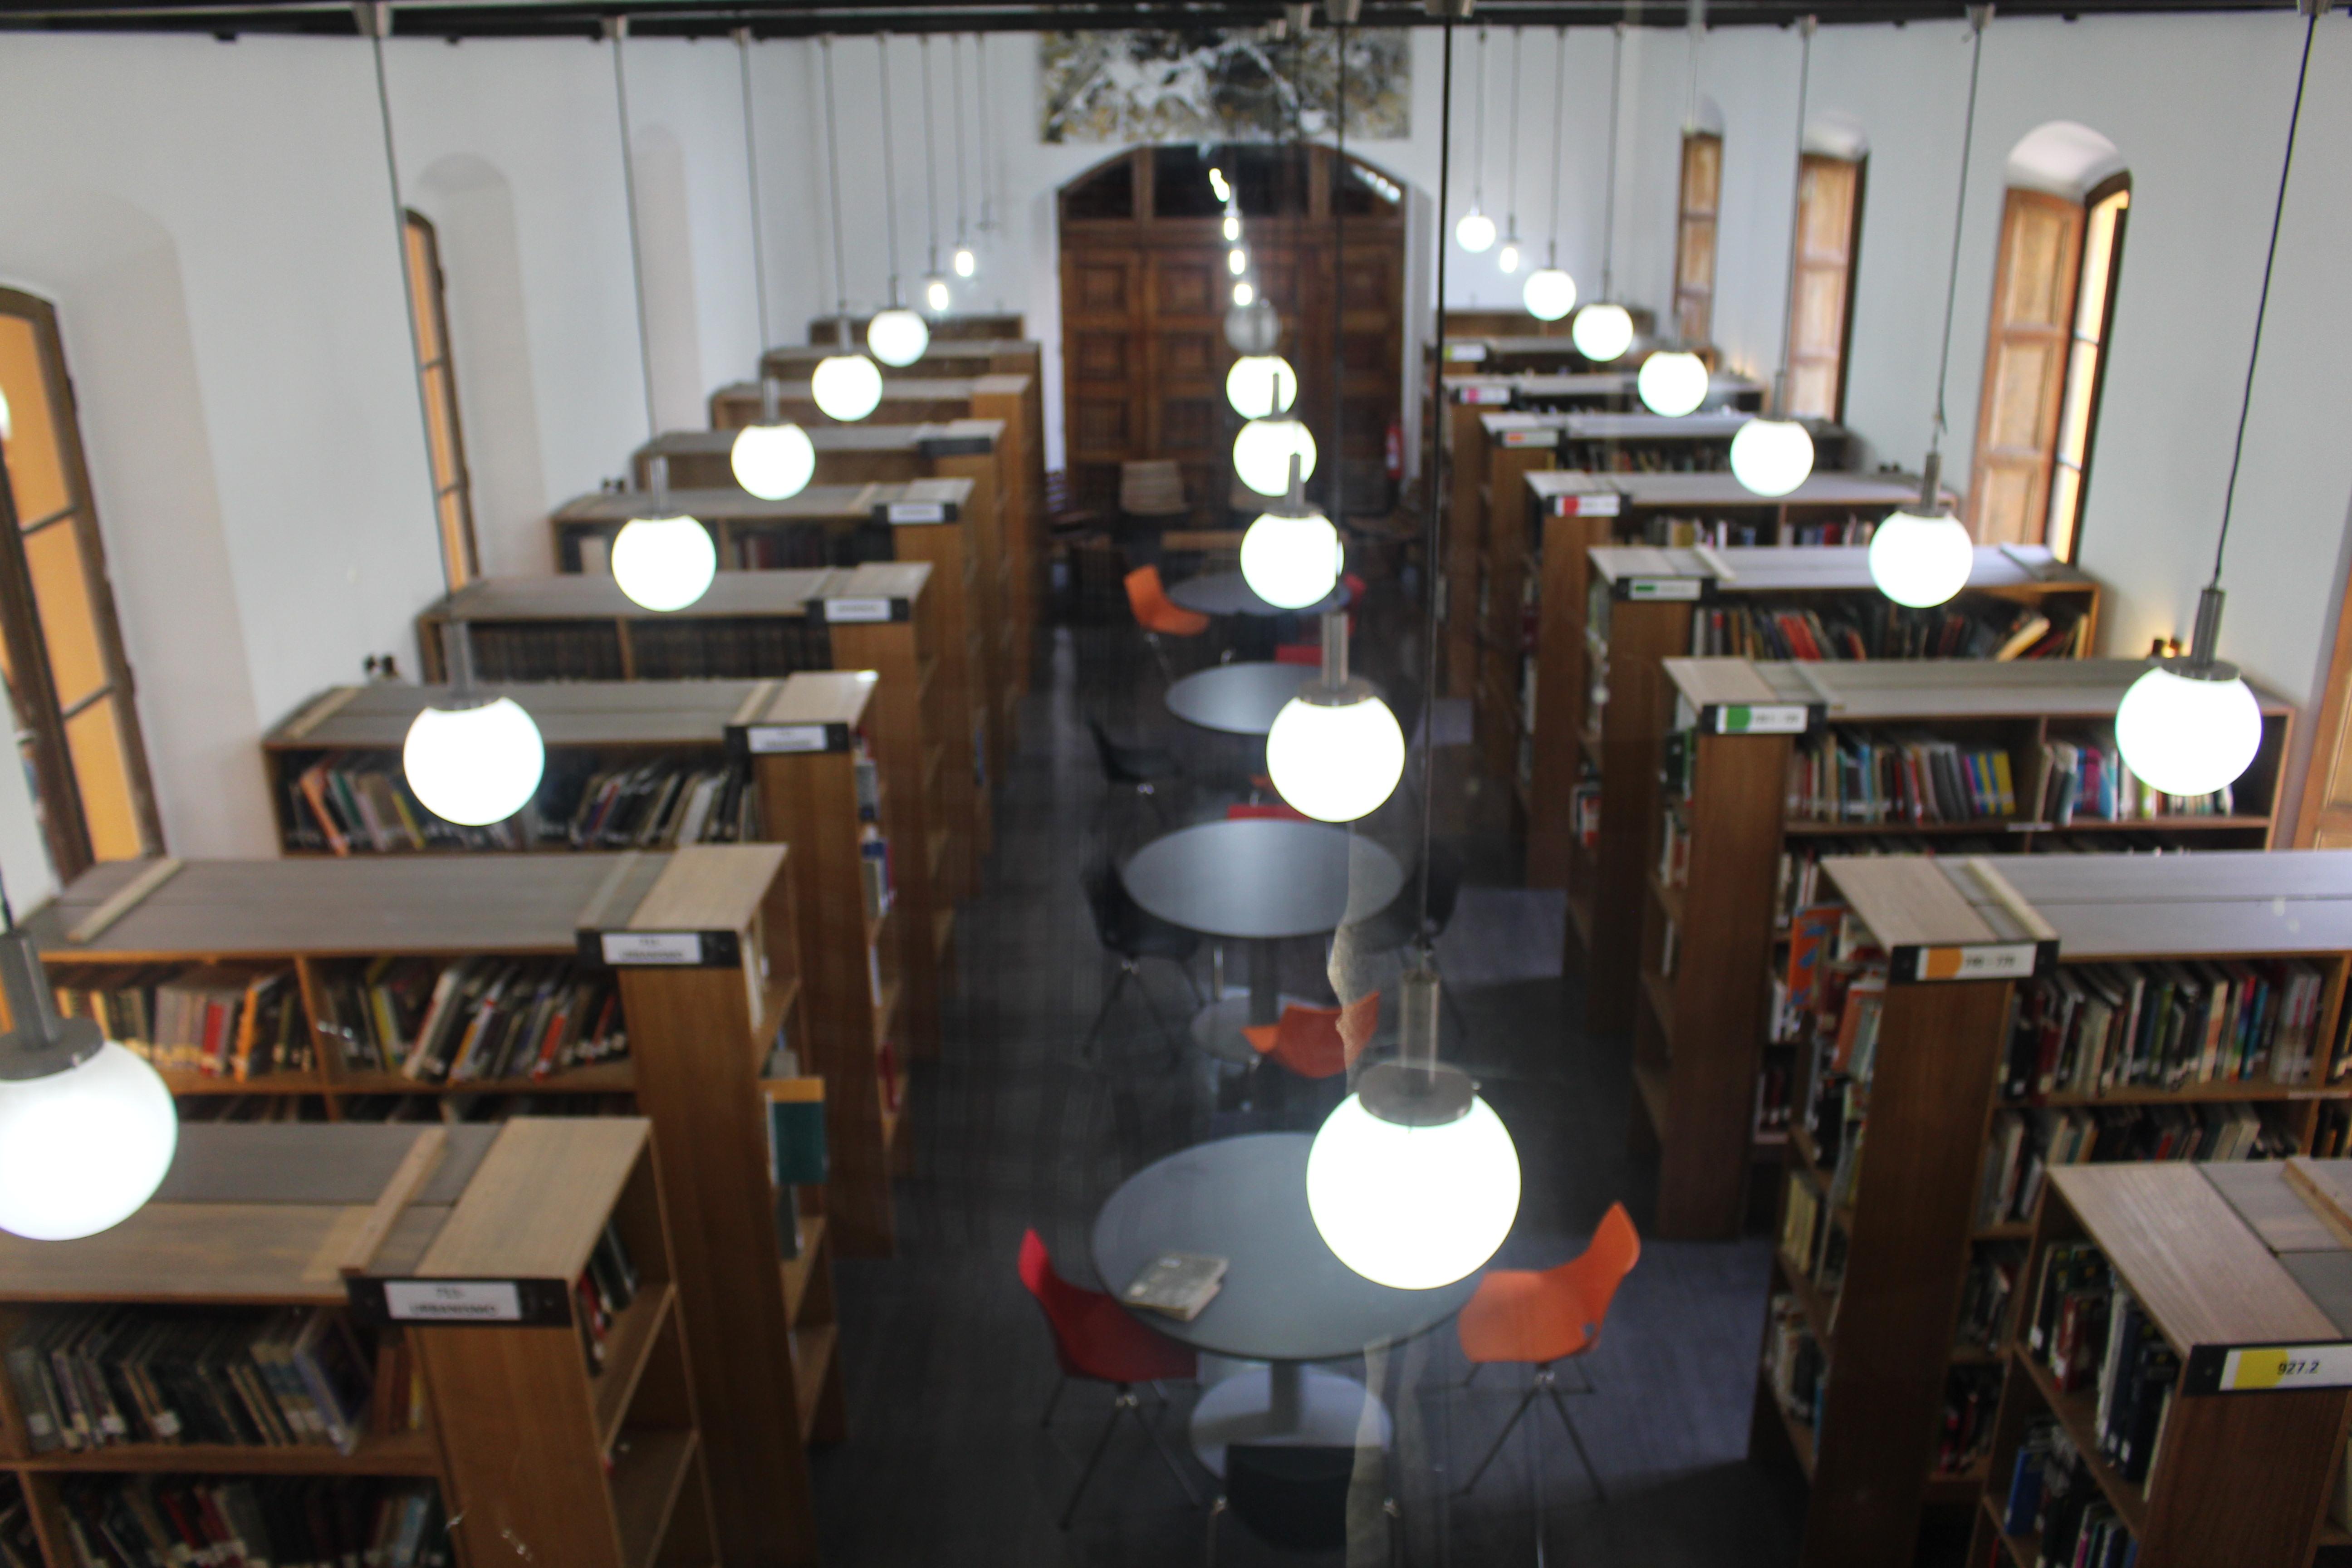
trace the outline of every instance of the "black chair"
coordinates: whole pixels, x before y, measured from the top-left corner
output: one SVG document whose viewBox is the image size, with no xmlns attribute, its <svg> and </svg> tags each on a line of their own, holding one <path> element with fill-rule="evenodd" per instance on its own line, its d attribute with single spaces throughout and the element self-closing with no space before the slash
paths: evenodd
<svg viewBox="0 0 2352 1568">
<path fill-rule="evenodd" d="M 1125 744 L 1112 739 L 1098 720 L 1088 714 L 1086 720 L 1107 784 L 1129 790 L 1150 804 L 1163 826 L 1167 826 L 1167 814 L 1157 794 L 1157 785 L 1182 778 L 1182 766 L 1172 753 L 1161 748 Z"/>
<path fill-rule="evenodd" d="M 1171 1066 L 1181 1053 L 1182 1042 L 1150 997 L 1139 967 L 1144 958 L 1158 958 L 1173 963 L 1184 978 L 1197 1007 L 1202 999 L 1189 964 L 1202 942 L 1198 934 L 1158 919 L 1136 904 L 1111 867 L 1098 864 L 1084 871 L 1082 880 L 1101 946 L 1118 960 L 1118 971 L 1081 1047 L 1081 1056 L 1091 1060 L 1099 1036 L 1129 980 L 1134 980 L 1146 1005 L 1170 1044 Z"/>
<path fill-rule="evenodd" d="M 1215 1568 L 1219 1517 L 1228 1512 L 1266 1544 L 1287 1552 L 1328 1552 L 1344 1550 L 1348 1544 L 1348 1502 L 1356 1463 L 1356 1450 L 1345 1447 L 1235 1445 L 1225 1448 L 1224 1492 L 1213 1502 L 1208 1519 L 1205 1563 Z M 1388 1527 L 1391 1563 L 1395 1563 L 1399 1539 L 1399 1510 L 1391 1498 L 1381 1502 Z"/>
<path fill-rule="evenodd" d="M 1396 898 L 1383 909 L 1350 928 L 1358 943 L 1368 952 L 1416 946 L 1424 940 L 1433 943 L 1449 925 L 1457 905 L 1465 863 L 1460 846 L 1452 840 L 1441 839 L 1432 842 L 1426 866 L 1428 883 L 1426 924 L 1423 921 L 1420 871 L 1408 875 Z"/>
</svg>

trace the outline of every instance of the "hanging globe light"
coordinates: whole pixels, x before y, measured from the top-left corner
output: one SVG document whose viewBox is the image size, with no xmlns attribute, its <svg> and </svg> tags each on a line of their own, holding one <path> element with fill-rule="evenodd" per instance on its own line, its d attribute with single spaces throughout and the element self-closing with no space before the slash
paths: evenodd
<svg viewBox="0 0 2352 1568">
<path fill-rule="evenodd" d="M 404 772 L 409 786 L 429 811 L 447 821 L 467 826 L 484 826 L 509 818 L 531 800 L 544 770 L 544 748 L 537 725 L 511 698 L 502 698 L 452 709 L 426 706 L 414 720 L 404 742 Z"/>
<path fill-rule="evenodd" d="M 1542 321 L 1557 321 L 1566 316 L 1574 306 L 1577 294 L 1575 282 L 1570 274 L 1555 267 L 1546 267 L 1531 273 L 1522 289 L 1523 304 L 1530 314 Z"/>
<path fill-rule="evenodd" d="M 54 994 L 30 937 L 12 929 L 0 935 L 0 968 L 14 1028 L 0 1039 L 0 1229 L 34 1240 L 71 1240 L 99 1233 L 126 1220 L 152 1197 L 170 1168 L 176 1151 L 177 1114 L 169 1088 L 148 1062 L 121 1045 L 107 1040 L 94 1019 L 58 1016 Z"/>
<path fill-rule="evenodd" d="M 878 367 L 863 354 L 846 353 L 829 356 L 821 361 L 811 376 L 812 398 L 827 416 L 845 423 L 864 419 L 878 406 L 883 392 L 883 380 Z"/>
<path fill-rule="evenodd" d="M 1400 992 L 1402 1029 L 1399 1060 L 1371 1066 L 1318 1131 L 1310 1150 L 1306 1178 L 1308 1207 L 1320 1237 L 1342 1263 L 1365 1279 L 1398 1289 L 1432 1289 L 1463 1279 L 1492 1258 L 1508 1235 L 1519 1206 L 1522 1173 L 1511 1136 L 1465 1073 L 1437 1061 L 1438 978 L 1424 969 L 1402 975 Z"/>
<path fill-rule="evenodd" d="M 1586 305 L 1576 316 L 1571 326 L 1571 337 L 1579 353 L 1594 363 L 1611 363 L 1623 354 L 1633 341 L 1633 324 L 1629 312 L 1620 305 L 1603 302 Z"/>
<path fill-rule="evenodd" d="M 1496 237 L 1496 227 L 1492 219 L 1475 207 L 1457 222 L 1455 237 L 1464 249 L 1474 254 L 1481 254 L 1493 247 Z"/>
<path fill-rule="evenodd" d="M 1241 224 L 1239 216 L 1228 210 L 1223 220 L 1221 230 L 1223 239 L 1229 243 L 1237 242 L 1241 236 Z"/>
<path fill-rule="evenodd" d="M 973 249 L 968 245 L 961 245 L 956 247 L 951 259 L 952 268 L 957 277 L 969 279 L 977 274 L 977 257 Z"/>
<path fill-rule="evenodd" d="M 816 457 L 809 436 L 798 426 L 780 418 L 781 385 L 773 377 L 763 375 L 761 383 L 761 414 L 759 423 L 740 429 L 730 451 L 730 468 L 738 484 L 749 493 L 765 500 L 781 500 L 800 493 L 813 479 Z"/>
<path fill-rule="evenodd" d="M 1517 273 L 1521 258 L 1520 247 L 1516 240 L 1506 241 L 1498 255 L 1497 267 L 1505 275 Z"/>
<path fill-rule="evenodd" d="M 1367 680 L 1349 678 L 1347 615 L 1343 608 L 1322 616 L 1322 668 L 1276 715 L 1266 740 L 1267 772 L 1282 798 L 1299 812 L 1325 822 L 1352 822 L 1378 808 L 1394 792 L 1403 771 L 1406 746 L 1393 712 Z"/>
<path fill-rule="evenodd" d="M 709 590 L 717 571 L 717 551 L 710 534 L 698 520 L 688 515 L 636 518 L 625 523 L 614 539 L 610 552 L 612 573 L 624 594 L 638 605 L 658 612 L 675 611 L 694 604 Z"/>
<path fill-rule="evenodd" d="M 1230 347 L 1240 355 L 1260 355 L 1275 353 L 1282 335 L 1278 316 L 1271 303 L 1255 299 L 1255 291 L 1245 283 L 1234 285 L 1234 306 L 1223 318 L 1223 333 Z"/>
<path fill-rule="evenodd" d="M 929 345 L 929 328 L 917 312 L 896 305 L 877 313 L 867 327 L 867 345 L 876 359 L 894 367 L 905 367 L 921 357 Z"/>
<path fill-rule="evenodd" d="M 1286 416 L 1251 419 L 1237 436 L 1233 454 L 1235 473 L 1248 488 L 1262 495 L 1279 496 L 1287 493 L 1291 461 L 1294 454 L 1299 460 L 1303 476 L 1310 479 L 1316 470 L 1317 447 L 1312 434 L 1302 421 Z"/>
<path fill-rule="evenodd" d="M 1906 509 L 1893 513 L 1877 524 L 1868 546 L 1868 564 L 1874 583 L 1886 597 L 1910 607 L 1928 607 L 1949 601 L 1966 584 L 1973 565 L 1973 543 L 1962 523 L 1947 512 L 1927 514 Z"/>
<path fill-rule="evenodd" d="M 1253 285 L 1244 280 L 1235 283 L 1233 288 L 1233 299 L 1235 307 L 1247 307 L 1255 303 L 1255 291 Z"/>
<path fill-rule="evenodd" d="M 1248 258 L 1246 250 L 1240 247 L 1236 246 L 1230 248 L 1227 255 L 1227 262 L 1230 274 L 1238 278 L 1248 270 Z"/>
<path fill-rule="evenodd" d="M 1780 497 L 1793 491 L 1811 474 L 1816 450 L 1809 431 L 1798 421 L 1773 418 L 1755 418 L 1742 425 L 1731 442 L 1729 459 L 1733 474 L 1747 489 L 1760 496 Z"/>
<path fill-rule="evenodd" d="M 2232 664 L 2214 658 L 2223 594 L 2210 586 L 2200 594 L 2198 621 L 2189 657 L 2158 662 L 2135 680 L 2116 710 L 2116 738 L 2125 763 L 2134 774 L 2165 795 L 2193 797 L 2210 795 L 2233 783 L 2252 763 L 2262 743 L 2260 702 Z"/>
<path fill-rule="evenodd" d="M 1244 534 L 1240 551 L 1240 570 L 1252 591 L 1267 603 L 1287 610 L 1316 605 L 1330 594 L 1338 582 L 1342 558 L 1341 543 L 1330 521 L 1304 501 L 1302 469 L 1295 455 L 1290 467 L 1286 500 L 1259 515 Z"/>
<path fill-rule="evenodd" d="M 926 277 L 923 285 L 923 290 L 926 308 L 937 315 L 943 315 L 950 309 L 951 296 L 950 286 L 943 275 L 932 274 Z M 926 331 L 926 346 L 928 346 L 928 326 Z"/>
<path fill-rule="evenodd" d="M 1643 403 L 1655 414 L 1676 418 L 1695 411 L 1706 398 L 1710 378 L 1705 363 L 1696 354 L 1681 350 L 1652 353 L 1643 362 L 1637 375 L 1637 389 Z"/>
<path fill-rule="evenodd" d="M 1264 418 L 1289 408 L 1297 397 L 1296 374 L 1289 363 L 1278 355 L 1248 355 L 1238 358 L 1229 370 L 1226 384 L 1227 400 L 1235 412 L 1246 419 Z"/>
</svg>

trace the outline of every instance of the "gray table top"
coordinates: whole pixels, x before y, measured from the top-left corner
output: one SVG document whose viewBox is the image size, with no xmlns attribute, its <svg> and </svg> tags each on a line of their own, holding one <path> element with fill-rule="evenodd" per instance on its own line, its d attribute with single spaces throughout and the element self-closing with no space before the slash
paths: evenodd
<svg viewBox="0 0 2352 1568">
<path fill-rule="evenodd" d="M 1258 661 L 1217 665 L 1185 676 L 1170 686 L 1165 696 L 1168 708 L 1178 719 L 1208 729 L 1237 734 L 1265 735 L 1276 716 L 1305 684 L 1318 678 L 1317 667 Z"/>
<path fill-rule="evenodd" d="M 1143 846 L 1121 868 L 1122 879 L 1139 905 L 1164 921 L 1204 934 L 1238 939 L 1273 939 L 1319 934 L 1377 913 L 1394 899 L 1404 884 L 1406 870 L 1394 855 L 1369 838 L 1333 826 L 1276 819 L 1210 822 L 1177 830 Z"/>
<path fill-rule="evenodd" d="M 1296 1362 L 1339 1359 L 1423 1332 L 1453 1317 L 1476 1290 L 1478 1275 L 1431 1290 L 1400 1290 L 1375 1283 L 1349 1268 L 1329 1250 L 1315 1226 L 1306 1196 L 1306 1168 L 1313 1139 L 1304 1132 L 1242 1136 L 1200 1144 L 1160 1160 L 1129 1179 L 1113 1194 L 1097 1216 L 1092 1238 L 1095 1263 L 1107 1289 L 1117 1294 L 1161 1252 L 1174 1250 L 1223 1257 L 1230 1266 L 1218 1296 L 1189 1324 L 1153 1312 L 1138 1314 L 1162 1334 L 1211 1352 L 1256 1360 Z"/>
<path fill-rule="evenodd" d="M 1180 581 L 1168 587 L 1169 597 L 1180 606 L 1212 616 L 1240 614 L 1265 616 L 1290 615 L 1317 616 L 1339 608 L 1346 601 L 1345 586 L 1338 587 L 1314 605 L 1295 608 L 1279 607 L 1260 597 L 1251 589 L 1241 573 L 1237 571 L 1202 574 Z"/>
</svg>

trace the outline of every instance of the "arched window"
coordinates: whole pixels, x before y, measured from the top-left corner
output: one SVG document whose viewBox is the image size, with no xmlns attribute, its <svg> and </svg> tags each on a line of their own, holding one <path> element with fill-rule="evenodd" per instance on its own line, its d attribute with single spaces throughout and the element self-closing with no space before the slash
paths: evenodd
<svg viewBox="0 0 2352 1568">
<path fill-rule="evenodd" d="M 412 209 L 405 214 L 404 240 L 415 327 L 415 348 L 425 418 L 437 524 L 441 531 L 449 589 L 459 588 L 480 574 L 447 327 L 445 284 L 435 226 Z"/>
<path fill-rule="evenodd" d="M 2130 180 L 2115 143 L 2084 125 L 2056 121 L 2031 132 L 2011 152 L 1970 494 L 1976 536 L 1980 543 L 2044 542 L 2062 559 L 2074 559 L 2092 458 L 2104 368 L 2130 197 Z"/>
<path fill-rule="evenodd" d="M 1827 118 L 1807 126 L 1800 168 L 1796 242 L 1790 305 L 1790 376 L 1786 414 L 1842 421 L 1850 346 L 1853 277 L 1862 216 L 1867 146 L 1858 129 Z"/>
<path fill-rule="evenodd" d="M 62 884 L 97 862 L 161 854 L 163 841 L 94 507 L 54 306 L 31 295 L 0 289 L 0 673 L 5 676 L 20 750 L 54 871 Z"/>
</svg>

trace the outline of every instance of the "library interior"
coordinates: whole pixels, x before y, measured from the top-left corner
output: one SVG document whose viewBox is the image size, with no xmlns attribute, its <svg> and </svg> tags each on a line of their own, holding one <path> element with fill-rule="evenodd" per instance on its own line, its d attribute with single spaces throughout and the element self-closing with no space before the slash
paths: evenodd
<svg viewBox="0 0 2352 1568">
<path fill-rule="evenodd" d="M 19 767 L 0 769 L 0 1568 L 1130 1568 L 1308 1563 L 1361 1568 L 2352 1568 L 2352 22 L 2324 0 L 51 0 L 1 8 L 0 668 Z"/>
</svg>

